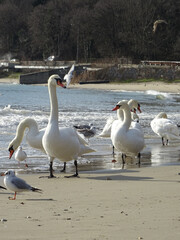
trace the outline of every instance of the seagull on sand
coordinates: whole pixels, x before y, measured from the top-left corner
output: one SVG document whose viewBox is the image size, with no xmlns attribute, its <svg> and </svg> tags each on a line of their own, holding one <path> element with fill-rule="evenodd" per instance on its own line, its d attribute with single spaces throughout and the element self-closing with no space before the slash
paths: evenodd
<svg viewBox="0 0 180 240">
<path fill-rule="evenodd" d="M 4 176 L 4 184 L 8 190 L 10 190 L 14 192 L 14 196 L 13 198 L 9 197 L 10 200 L 15 200 L 16 198 L 16 196 L 17 192 L 30 191 L 36 192 L 40 192 L 43 190 L 33 187 L 27 183 L 22 179 L 15 176 L 15 172 L 11 170 L 9 170 L 7 171 L 3 174 Z"/>
</svg>

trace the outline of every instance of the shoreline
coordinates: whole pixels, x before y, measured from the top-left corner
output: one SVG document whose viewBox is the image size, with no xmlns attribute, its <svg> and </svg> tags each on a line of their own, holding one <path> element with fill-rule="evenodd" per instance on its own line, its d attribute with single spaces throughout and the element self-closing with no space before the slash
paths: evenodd
<svg viewBox="0 0 180 240">
<path fill-rule="evenodd" d="M 43 193 L 26 192 L 18 193 L 16 201 L 11 201 L 7 198 L 13 194 L 9 191 L 1 190 L 0 193 L 1 199 L 0 203 L 1 211 L 1 219 L 6 219 L 0 222 L 1 240 L 10 239 L 58 239 L 60 235 L 62 240 L 70 240 L 74 239 L 83 240 L 110 240 L 129 239 L 127 240 L 142 239 L 150 240 L 152 239 L 167 240 L 171 239 L 178 240 L 180 235 L 179 226 L 180 217 L 178 209 L 180 196 L 179 188 L 180 172 L 180 166 L 160 166 L 162 167 L 139 168 L 131 170 L 111 170 L 99 172 L 80 172 L 80 178 L 64 178 L 65 174 L 56 174 L 56 179 L 38 178 L 48 174 L 19 174 L 18 176 L 26 181 L 31 185 L 42 189 Z"/>
<path fill-rule="evenodd" d="M 131 91 L 146 91 L 151 90 L 160 92 L 175 93 L 180 93 L 180 83 L 169 83 L 157 81 L 152 81 L 154 82 L 149 82 L 139 83 L 135 82 L 127 83 L 108 83 L 102 84 L 104 83 L 96 84 L 70 84 L 68 88 L 71 89 L 71 88 L 90 89 L 106 90 Z M 19 83 L 19 79 L 7 78 L 1 78 L 0 81 L 0 83 L 14 83 L 18 84 Z"/>
</svg>

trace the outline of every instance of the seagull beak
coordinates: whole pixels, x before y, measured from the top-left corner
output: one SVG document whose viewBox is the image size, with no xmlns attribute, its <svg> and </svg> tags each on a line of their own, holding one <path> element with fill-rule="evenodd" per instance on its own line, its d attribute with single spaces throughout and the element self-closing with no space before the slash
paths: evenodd
<svg viewBox="0 0 180 240">
<path fill-rule="evenodd" d="M 115 111 L 119 109 L 121 107 L 119 105 L 115 105 L 117 106 L 111 110 L 114 111 Z"/>
<path fill-rule="evenodd" d="M 5 176 L 5 173 L 1 173 L 0 176 Z"/>
</svg>

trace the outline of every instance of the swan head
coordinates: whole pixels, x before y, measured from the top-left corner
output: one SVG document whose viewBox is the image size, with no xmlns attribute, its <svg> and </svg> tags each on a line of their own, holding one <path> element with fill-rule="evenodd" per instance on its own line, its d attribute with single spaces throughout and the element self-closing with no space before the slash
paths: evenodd
<svg viewBox="0 0 180 240">
<path fill-rule="evenodd" d="M 128 105 L 129 105 L 131 109 L 135 108 L 141 113 L 142 112 L 140 108 L 140 105 L 137 100 L 132 99 L 128 101 Z"/>
<path fill-rule="evenodd" d="M 55 74 L 53 75 L 51 75 L 48 80 L 48 85 L 55 86 L 59 85 L 60 86 L 63 88 L 67 88 L 66 87 L 62 82 L 63 81 L 59 75 Z"/>
<path fill-rule="evenodd" d="M 165 112 L 161 112 L 155 117 L 158 118 L 163 118 L 167 119 L 167 114 Z"/>
<path fill-rule="evenodd" d="M 130 111 L 130 108 L 126 101 L 122 101 L 124 100 L 120 101 L 116 104 L 116 107 L 111 110 L 114 111 L 115 111 L 119 109 L 124 109 L 128 108 Z"/>
<path fill-rule="evenodd" d="M 10 160 L 12 156 L 16 150 L 19 146 L 21 144 L 15 139 L 11 141 L 8 147 L 9 154 L 9 158 Z"/>
</svg>

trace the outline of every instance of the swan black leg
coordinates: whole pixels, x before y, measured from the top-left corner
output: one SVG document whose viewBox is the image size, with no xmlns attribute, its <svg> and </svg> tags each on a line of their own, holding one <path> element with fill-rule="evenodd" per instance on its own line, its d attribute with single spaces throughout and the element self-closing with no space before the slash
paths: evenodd
<svg viewBox="0 0 180 240">
<path fill-rule="evenodd" d="M 66 162 L 64 162 L 64 165 L 62 170 L 61 171 L 61 172 L 65 172 L 66 170 Z"/>
<path fill-rule="evenodd" d="M 112 147 L 113 151 L 112 150 L 113 157 L 115 153 L 114 152 L 114 146 Z"/>
<path fill-rule="evenodd" d="M 141 161 L 141 153 L 138 153 L 138 164 L 140 167 Z"/>
<path fill-rule="evenodd" d="M 49 178 L 51 178 L 55 177 L 53 174 L 53 162 L 50 162 L 50 174 Z"/>
<path fill-rule="evenodd" d="M 162 145 L 164 146 L 165 145 L 164 142 L 164 138 L 162 136 Z"/>
<path fill-rule="evenodd" d="M 64 176 L 67 178 L 75 177 L 79 177 L 78 173 L 78 169 L 77 160 L 75 160 L 74 163 L 76 170 L 75 174 L 70 176 Z"/>
<path fill-rule="evenodd" d="M 123 167 L 121 168 L 124 168 L 126 155 L 122 153 L 122 163 Z"/>
</svg>

